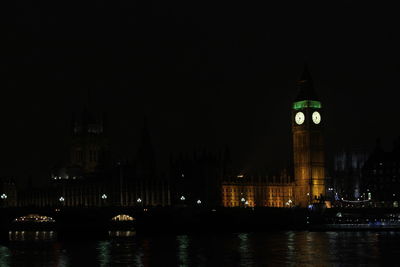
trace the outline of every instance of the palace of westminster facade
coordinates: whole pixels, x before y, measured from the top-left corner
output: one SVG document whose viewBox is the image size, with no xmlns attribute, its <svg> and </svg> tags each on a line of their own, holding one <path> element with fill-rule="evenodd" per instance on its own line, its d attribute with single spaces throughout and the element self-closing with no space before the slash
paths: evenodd
<svg viewBox="0 0 400 267">
<path fill-rule="evenodd" d="M 241 207 L 291 207 L 295 206 L 306 207 L 313 203 L 321 203 L 325 202 L 326 188 L 323 130 L 322 105 L 314 90 L 312 79 L 306 67 L 303 74 L 297 82 L 298 95 L 292 105 L 293 172 L 284 170 L 274 175 L 262 175 L 234 174 L 229 167 L 229 153 L 225 151 L 218 154 L 206 152 L 194 153 L 192 157 L 182 156 L 171 159 L 169 175 L 158 175 L 155 170 L 155 154 L 146 125 L 142 129 L 141 143 L 135 161 L 112 163 L 106 116 L 96 117 L 86 108 L 80 117 L 72 119 L 71 141 L 69 161 L 53 170 L 50 184 L 45 188 L 34 189 L 28 186 L 28 190 L 14 192 L 9 185 L 6 194 L 10 196 L 7 200 L 8 205 L 47 207 L 63 206 L 70 207 L 111 206 L 192 206 L 200 205 L 207 206 Z"/>
<path fill-rule="evenodd" d="M 324 149 L 323 128 L 324 122 L 321 115 L 322 111 L 322 105 L 313 87 L 313 81 L 306 65 L 300 80 L 297 81 L 298 93 L 292 107 L 292 114 L 291 119 L 292 123 L 293 161 L 293 175 L 291 175 L 285 170 L 278 174 L 271 177 L 238 175 L 229 181 L 224 181 L 221 188 L 222 196 L 222 202 L 224 207 L 237 207 L 241 206 L 258 207 L 291 207 L 296 206 L 303 207 L 307 207 L 311 204 L 318 203 L 324 203 L 326 198 L 326 178 Z"/>
</svg>

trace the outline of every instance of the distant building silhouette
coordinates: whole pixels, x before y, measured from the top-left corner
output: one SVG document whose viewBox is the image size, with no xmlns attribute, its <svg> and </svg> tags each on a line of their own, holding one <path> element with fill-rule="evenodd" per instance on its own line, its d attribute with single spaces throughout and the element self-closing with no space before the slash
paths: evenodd
<svg viewBox="0 0 400 267">
<path fill-rule="evenodd" d="M 84 174 L 97 172 L 100 168 L 104 168 L 111 162 L 110 154 L 109 141 L 107 135 L 107 120 L 105 112 L 101 118 L 99 118 L 92 114 L 89 110 L 85 109 L 82 117 L 77 121 L 73 116 L 72 123 L 72 138 L 70 156 L 70 163 L 72 168 L 81 168 Z"/>
<path fill-rule="evenodd" d="M 400 138 L 394 144 L 392 151 L 384 151 L 381 146 L 380 140 L 378 140 L 375 148 L 363 167 L 362 172 L 362 195 L 363 199 L 371 199 L 371 205 L 378 207 L 382 206 L 387 207 L 399 207 L 400 197 Z"/>
<path fill-rule="evenodd" d="M 305 67 L 303 74 L 297 84 L 299 92 L 293 104 L 291 120 L 292 124 L 293 150 L 294 166 L 281 171 L 264 174 L 241 173 L 234 170 L 229 149 L 216 153 L 205 150 L 195 152 L 191 155 L 182 155 L 171 158 L 169 176 L 160 175 L 157 171 L 155 152 L 146 120 L 142 124 L 140 144 L 135 159 L 131 161 L 120 160 L 116 161 L 112 159 L 108 133 L 108 123 L 105 115 L 95 116 L 87 106 L 78 118 L 73 117 L 71 125 L 71 144 L 68 162 L 62 164 L 53 170 L 51 178 L 52 182 L 47 188 L 29 188 L 20 194 L 19 206 L 28 206 L 50 207 L 59 206 L 76 207 L 121 206 L 202 206 L 213 207 L 217 206 L 232 207 L 290 207 L 294 206 L 307 207 L 311 204 L 322 203 L 326 200 L 326 177 L 323 133 L 322 129 L 325 124 L 321 103 L 314 90 L 312 80 L 307 67 Z"/>
<path fill-rule="evenodd" d="M 368 153 L 363 151 L 359 149 L 354 149 L 350 150 L 343 150 L 335 154 L 333 163 L 332 182 L 330 188 L 331 194 L 338 194 L 342 199 L 342 197 L 347 200 L 357 200 L 361 197 L 362 183 L 361 179 L 362 177 L 362 171 L 365 163 L 369 157 Z M 334 198 L 334 195 L 330 196 Z"/>
<path fill-rule="evenodd" d="M 170 205 L 170 192 L 168 178 L 157 173 L 156 164 L 155 153 L 151 139 L 149 130 L 147 125 L 147 121 L 145 121 L 141 130 L 141 138 L 136 158 L 134 162 L 129 162 L 121 163 L 119 173 L 119 177 L 115 177 L 114 180 L 119 182 L 119 184 L 122 189 L 122 194 L 119 198 L 122 206 L 165 206 Z"/>
<path fill-rule="evenodd" d="M 22 193 L 19 202 L 19 206 L 54 207 L 62 206 L 69 207 L 130 206 L 146 207 L 151 206 L 165 206 L 170 205 L 170 199 L 169 186 L 167 177 L 161 176 L 156 171 L 155 155 L 146 122 L 143 126 L 141 140 L 136 159 L 130 162 L 124 161 L 112 161 L 107 128 L 106 115 L 102 115 L 101 120 L 86 108 L 79 119 L 73 118 L 71 125 L 72 129 L 71 134 L 70 159 L 64 166 L 54 168 L 51 177 L 51 184 L 45 188 L 29 188 Z"/>
<path fill-rule="evenodd" d="M 224 153 L 214 153 L 204 150 L 201 152 L 194 152 L 191 156 L 187 155 L 185 156 L 181 155 L 170 162 L 170 179 L 172 187 L 172 191 L 171 200 L 174 205 L 183 206 L 194 206 L 198 205 L 207 206 L 221 206 L 221 181 L 222 183 L 224 173 L 227 169 L 228 161 L 228 152 L 226 149 Z"/>
</svg>

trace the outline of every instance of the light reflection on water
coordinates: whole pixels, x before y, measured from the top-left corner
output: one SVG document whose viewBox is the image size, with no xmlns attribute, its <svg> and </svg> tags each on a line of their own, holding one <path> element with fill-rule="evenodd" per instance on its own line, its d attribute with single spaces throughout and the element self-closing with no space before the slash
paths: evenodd
<svg viewBox="0 0 400 267">
<path fill-rule="evenodd" d="M 0 266 L 87 266 L 91 265 L 100 266 L 247 266 L 344 266 L 393 264 L 400 252 L 400 232 L 290 232 L 203 234 L 177 235 L 139 236 L 121 232 L 104 241 L 70 241 L 60 242 L 55 239 L 49 239 L 50 233 L 19 233 L 13 235 L 14 241 L 0 245 Z M 33 235 L 33 239 L 28 239 L 28 235 Z M 16 237 L 20 237 L 20 241 L 15 241 Z"/>
<path fill-rule="evenodd" d="M 6 247 L 0 245 L 0 266 L 9 266 L 10 256 L 11 253 L 10 250 Z"/>
<path fill-rule="evenodd" d="M 9 231 L 9 240 L 6 246 L 0 246 L 0 267 L 15 266 L 58 266 L 60 267 L 69 266 L 68 261 L 69 260 L 68 256 L 59 243 L 56 242 L 57 234 L 53 231 Z"/>
<path fill-rule="evenodd" d="M 14 242 L 23 241 L 42 241 L 40 242 L 47 241 L 54 241 L 58 238 L 55 231 L 9 231 L 9 240 Z"/>
<path fill-rule="evenodd" d="M 242 233 L 238 235 L 239 240 L 239 245 L 240 265 L 243 266 L 247 266 L 252 263 L 252 260 L 254 257 L 252 253 L 252 248 L 249 246 L 251 245 L 249 239 L 249 233 Z"/>
<path fill-rule="evenodd" d="M 177 250 L 178 260 L 179 266 L 185 267 L 188 266 L 189 262 L 189 257 L 188 253 L 189 245 L 189 237 L 186 235 L 179 235 L 181 236 L 177 236 L 176 238 L 178 245 L 178 252 Z"/>
<path fill-rule="evenodd" d="M 109 231 L 108 233 L 110 237 L 132 237 L 136 235 L 136 231 L 129 231 L 131 230 L 125 231 L 121 231 L 115 230 L 117 231 Z"/>
</svg>

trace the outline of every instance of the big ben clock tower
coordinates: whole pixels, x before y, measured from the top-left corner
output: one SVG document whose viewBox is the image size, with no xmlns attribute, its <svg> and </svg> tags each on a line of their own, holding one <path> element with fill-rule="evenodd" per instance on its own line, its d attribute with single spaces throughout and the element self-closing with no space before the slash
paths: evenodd
<svg viewBox="0 0 400 267">
<path fill-rule="evenodd" d="M 320 202 L 325 197 L 325 167 L 324 146 L 323 133 L 322 129 L 324 124 L 324 118 L 322 115 L 322 105 L 314 90 L 312 80 L 309 72 L 306 66 L 300 80 L 297 81 L 298 95 L 293 104 L 292 111 L 292 128 L 293 142 L 294 164 L 295 192 L 295 204 L 301 207 L 306 207 L 311 204 Z"/>
</svg>

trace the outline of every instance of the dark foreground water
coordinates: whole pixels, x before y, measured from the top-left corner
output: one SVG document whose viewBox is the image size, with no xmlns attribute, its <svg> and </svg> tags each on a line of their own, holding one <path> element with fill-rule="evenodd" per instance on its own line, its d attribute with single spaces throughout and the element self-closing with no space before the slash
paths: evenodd
<svg viewBox="0 0 400 267">
<path fill-rule="evenodd" d="M 14 233 L 9 237 L 15 241 L 1 242 L 0 247 L 0 266 L 132 266 L 288 266 L 374 266 L 378 265 L 393 266 L 399 266 L 398 258 L 400 254 L 400 232 L 288 232 L 213 234 L 168 235 L 146 236 L 138 236 L 131 232 L 114 233 L 113 236 L 101 241 L 57 241 L 56 234 L 52 232 L 22 232 Z"/>
</svg>

